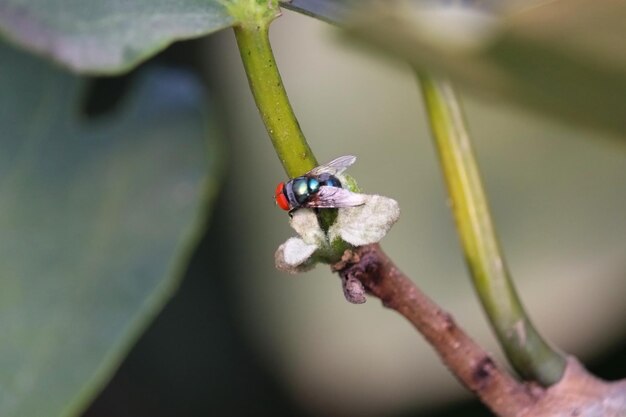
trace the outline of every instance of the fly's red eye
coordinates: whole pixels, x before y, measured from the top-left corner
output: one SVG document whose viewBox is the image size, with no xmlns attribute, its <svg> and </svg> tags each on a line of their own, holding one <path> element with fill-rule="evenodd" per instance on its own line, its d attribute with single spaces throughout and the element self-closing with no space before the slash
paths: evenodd
<svg viewBox="0 0 626 417">
<path fill-rule="evenodd" d="M 274 197 L 277 205 L 282 209 L 286 211 L 290 210 L 289 209 L 289 204 L 287 199 L 284 193 L 283 192 L 284 187 L 284 183 L 282 182 L 278 184 L 278 185 L 275 192 L 275 197 Z"/>
</svg>

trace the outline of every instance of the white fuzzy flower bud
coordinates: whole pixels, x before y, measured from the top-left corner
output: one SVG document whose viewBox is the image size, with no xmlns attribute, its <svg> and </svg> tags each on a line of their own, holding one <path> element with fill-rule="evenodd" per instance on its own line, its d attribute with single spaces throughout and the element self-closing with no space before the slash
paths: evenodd
<svg viewBox="0 0 626 417">
<path fill-rule="evenodd" d="M 379 242 L 386 234 L 394 223 L 398 220 L 400 212 L 398 203 L 393 199 L 377 195 L 366 195 L 367 202 L 364 205 L 339 209 L 338 217 L 335 223 L 329 230 L 328 237 L 332 241 L 338 237 L 355 246 L 361 246 Z"/>
<path fill-rule="evenodd" d="M 314 244 L 308 244 L 302 239 L 295 237 L 290 238 L 278 248 L 275 254 L 276 267 L 280 270 L 294 274 L 300 272 L 304 272 L 311 269 L 315 264 L 314 262 L 310 262 L 310 259 L 313 254 L 318 248 L 318 246 Z"/>
<path fill-rule="evenodd" d="M 319 225 L 317 217 L 312 209 L 300 209 L 295 211 L 290 223 L 301 238 L 291 238 L 279 247 L 275 255 L 277 269 L 292 273 L 302 272 L 312 268 L 315 263 L 315 251 L 327 253 L 331 248 L 331 242 L 340 239 L 354 246 L 360 246 L 379 242 L 386 234 L 394 223 L 398 220 L 400 212 L 398 204 L 395 200 L 377 195 L 363 195 L 366 204 L 354 207 L 339 208 L 337 218 L 326 235 Z"/>
</svg>

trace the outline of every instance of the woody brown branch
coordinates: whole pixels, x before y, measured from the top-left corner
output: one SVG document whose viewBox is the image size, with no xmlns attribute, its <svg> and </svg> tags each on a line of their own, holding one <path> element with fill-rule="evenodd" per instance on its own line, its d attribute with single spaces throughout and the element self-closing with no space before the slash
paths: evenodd
<svg viewBox="0 0 626 417">
<path fill-rule="evenodd" d="M 373 244 L 346 251 L 341 261 L 331 267 L 345 279 L 358 279 L 369 293 L 381 299 L 383 305 L 400 313 L 417 329 L 436 350 L 443 362 L 465 387 L 476 394 L 484 404 L 498 416 L 507 417 L 519 416 L 529 409 L 537 400 L 529 386 L 518 381 L 498 366 L 486 351 L 469 337 L 456 323 L 450 314 L 443 310 L 418 289 L 409 278 L 398 269 L 377 244 Z"/>
</svg>

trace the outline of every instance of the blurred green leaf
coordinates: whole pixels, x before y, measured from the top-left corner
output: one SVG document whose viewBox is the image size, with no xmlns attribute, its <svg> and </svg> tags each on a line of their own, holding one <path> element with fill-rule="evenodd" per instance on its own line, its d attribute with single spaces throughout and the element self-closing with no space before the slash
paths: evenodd
<svg viewBox="0 0 626 417">
<path fill-rule="evenodd" d="M 203 223 L 207 194 L 215 192 L 216 142 L 208 139 L 208 126 L 201 84 L 188 74 L 179 71 L 149 69 L 141 73 L 136 88 L 116 112 L 93 121 L 81 118 L 78 104 L 85 89 L 85 80 L 66 74 L 37 59 L 0 45 L 0 124 L 3 130 L 0 139 L 0 306 L 0 413 L 3 417 L 68 416 L 77 414 L 106 382 L 136 338 L 176 288 L 180 276 Z"/>
<path fill-rule="evenodd" d="M 319 19 L 334 23 L 341 23 L 350 13 L 354 12 L 354 8 L 359 6 L 354 0 L 281 0 L 281 6 Z M 357 1 L 363 2 L 366 0 L 358 0 Z"/>
<path fill-rule="evenodd" d="M 446 74 L 459 84 L 480 94 L 526 106 L 541 114 L 557 117 L 568 123 L 575 123 L 623 136 L 626 131 L 626 58 L 623 41 L 626 37 L 626 2 L 573 0 L 544 2 L 524 10 L 509 11 L 496 15 L 465 7 L 431 7 L 406 7 L 397 2 L 387 2 L 384 7 L 371 8 L 367 13 L 362 10 L 353 22 L 352 32 L 388 53 L 408 61 L 418 68 Z"/>
<path fill-rule="evenodd" d="M 493 99 L 501 99 L 562 120 L 624 136 L 626 129 L 626 57 L 624 46 L 626 35 L 626 2 L 574 0 L 550 1 L 539 0 L 528 3 L 481 1 L 448 2 L 439 0 L 411 2 L 388 0 L 383 2 L 360 0 L 294 0 L 282 3 L 284 7 L 327 21 L 348 27 L 353 35 L 385 53 L 409 62 L 417 68 L 447 75 L 463 87 Z"/>
<path fill-rule="evenodd" d="M 117 1 L 95 0 L 0 0 L 0 32 L 12 41 L 21 46 L 48 56 L 78 72 L 101 73 L 118 73 L 126 70 L 178 40 L 198 37 L 231 26 L 233 21 L 219 0 L 131 0 Z"/>
<path fill-rule="evenodd" d="M 336 24 L 343 24 L 361 9 L 366 9 L 376 4 L 376 0 L 280 0 L 282 7 L 325 21 Z M 464 0 L 464 5 L 478 7 L 485 9 L 495 9 L 503 6 L 506 1 L 510 2 L 514 0 Z M 435 4 L 439 3 L 444 4 L 449 4 L 450 2 L 446 0 L 420 0 L 424 3 Z M 383 0 L 390 3 L 394 0 Z"/>
</svg>

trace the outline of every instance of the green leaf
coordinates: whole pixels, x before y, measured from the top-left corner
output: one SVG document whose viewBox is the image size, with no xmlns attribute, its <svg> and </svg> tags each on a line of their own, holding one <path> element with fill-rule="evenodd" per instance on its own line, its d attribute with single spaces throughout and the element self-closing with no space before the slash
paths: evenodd
<svg viewBox="0 0 626 417">
<path fill-rule="evenodd" d="M 450 2 L 438 0 L 424 2 L 347 0 L 294 0 L 284 2 L 283 6 L 348 28 L 353 35 L 387 54 L 408 62 L 419 69 L 446 75 L 468 90 L 496 100 L 503 100 L 561 120 L 623 136 L 626 131 L 626 56 L 623 45 L 626 34 L 626 2 L 573 0 L 535 2 L 531 5 L 509 1 L 482 1 Z"/>
<path fill-rule="evenodd" d="M 100 73 L 117 73 L 127 70 L 177 40 L 198 37 L 232 26 L 233 20 L 219 0 L 130 0 L 118 1 L 96 0 L 0 0 L 0 32 L 12 41 L 21 46 L 48 56 L 77 72 Z"/>
<path fill-rule="evenodd" d="M 359 6 L 354 0 L 281 0 L 281 6 L 331 23 L 340 23 L 346 19 L 350 14 L 354 12 L 354 8 Z M 363 2 L 364 0 L 355 0 Z"/>
<path fill-rule="evenodd" d="M 468 89 L 497 100 L 503 100 L 524 106 L 541 114 L 559 118 L 563 121 L 599 129 L 622 136 L 626 130 L 626 61 L 622 40 L 626 38 L 626 2 L 572 0 L 552 2 L 543 2 L 537 6 L 500 15 L 484 14 L 480 10 L 456 7 L 422 8 L 416 7 L 409 10 L 395 2 L 387 2 L 385 8 L 379 7 L 359 14 L 352 32 L 388 53 L 407 61 L 419 69 L 442 73 Z"/>
<path fill-rule="evenodd" d="M 86 87 L 84 80 L 52 68 L 45 62 L 0 45 L 0 124 L 3 130 L 0 139 L 0 335 L 0 414 L 4 417 L 75 416 L 103 386 L 136 338 L 176 288 L 180 275 L 203 223 L 207 194 L 215 190 L 215 180 L 207 181 L 207 173 L 215 174 L 217 157 L 215 141 L 207 141 L 208 127 L 201 85 L 188 74 L 173 70 L 148 70 L 141 75 L 136 89 L 117 112 L 94 121 L 81 118 L 78 105 Z"/>
<path fill-rule="evenodd" d="M 368 8 L 377 1 L 375 0 L 280 0 L 282 7 L 325 21 L 336 24 L 343 24 L 361 9 Z M 467 6 L 474 4 L 478 7 L 493 9 L 497 7 L 501 7 L 505 1 L 513 1 L 511 0 L 465 0 L 464 2 Z M 451 3 L 444 0 L 430 0 L 428 4 L 432 5 L 438 2 L 443 3 Z M 385 0 L 391 2 L 394 0 Z"/>
</svg>

